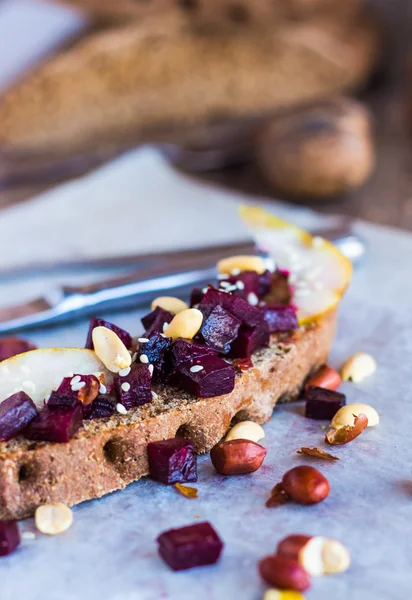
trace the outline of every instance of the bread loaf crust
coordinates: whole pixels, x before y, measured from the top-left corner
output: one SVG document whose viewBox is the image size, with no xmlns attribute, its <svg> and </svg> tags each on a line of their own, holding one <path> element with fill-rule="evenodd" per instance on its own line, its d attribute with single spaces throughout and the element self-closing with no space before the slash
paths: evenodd
<svg viewBox="0 0 412 600">
<path fill-rule="evenodd" d="M 192 440 L 198 453 L 207 452 L 224 436 L 232 420 L 250 419 L 262 424 L 269 420 L 275 403 L 296 399 L 308 374 L 326 361 L 334 338 L 336 316 L 332 313 L 308 329 L 296 331 L 289 339 L 273 334 L 269 348 L 258 351 L 253 357 L 254 368 L 238 374 L 234 391 L 227 395 L 205 399 L 197 399 L 171 387 L 157 389 L 158 397 L 150 404 L 129 411 L 127 415 L 118 415 L 105 420 L 85 421 L 83 429 L 67 444 L 56 444 L 44 442 L 32 442 L 21 437 L 0 445 L 0 519 L 19 519 L 31 516 L 39 505 L 49 502 L 63 502 L 70 506 L 124 488 L 130 483 L 148 474 L 147 447 L 148 442 L 175 437 L 177 433 Z"/>
</svg>

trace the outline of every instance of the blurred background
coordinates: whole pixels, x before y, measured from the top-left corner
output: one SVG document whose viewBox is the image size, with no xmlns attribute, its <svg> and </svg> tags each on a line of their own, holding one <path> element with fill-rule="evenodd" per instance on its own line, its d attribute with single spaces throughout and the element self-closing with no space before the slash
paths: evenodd
<svg viewBox="0 0 412 600">
<path fill-rule="evenodd" d="M 412 229 L 412 57 L 409 46 L 412 6 L 405 0 L 121 0 L 1 0 L 0 5 L 0 209 L 24 201 L 62 181 L 78 176 L 134 147 L 147 144 L 157 147 L 172 165 L 196 179 L 216 182 L 250 194 L 278 198 L 319 210 L 357 216 L 378 223 Z"/>
</svg>

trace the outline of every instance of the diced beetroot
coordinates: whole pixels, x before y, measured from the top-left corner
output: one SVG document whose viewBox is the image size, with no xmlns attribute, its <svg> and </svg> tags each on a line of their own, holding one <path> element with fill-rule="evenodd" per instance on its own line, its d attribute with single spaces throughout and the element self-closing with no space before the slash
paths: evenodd
<svg viewBox="0 0 412 600">
<path fill-rule="evenodd" d="M 128 332 L 121 328 L 101 318 L 94 317 L 90 321 L 89 329 L 86 342 L 85 348 L 94 349 L 92 338 L 92 332 L 95 327 L 99 326 L 103 326 L 117 334 L 124 344 L 127 349 L 131 349 L 132 345 L 132 337 Z"/>
<path fill-rule="evenodd" d="M 241 323 L 242 322 L 219 305 L 214 307 L 207 318 L 203 322 L 200 333 L 207 345 L 224 354 L 229 352 L 231 343 L 237 336 Z"/>
<path fill-rule="evenodd" d="M 164 325 L 165 323 L 169 324 L 172 320 L 174 315 L 158 306 L 150 313 L 141 319 L 142 324 L 145 329 L 145 333 L 144 337 L 149 337 L 155 332 L 162 333 L 164 329 Z"/>
<path fill-rule="evenodd" d="M 74 397 L 84 404 L 90 404 L 97 396 L 99 394 L 100 382 L 96 376 L 92 375 L 84 375 L 76 374 L 72 377 L 67 377 L 63 379 L 56 392 L 63 395 L 69 395 Z"/>
<path fill-rule="evenodd" d="M 308 418 L 319 420 L 331 420 L 339 409 L 346 404 L 346 396 L 341 393 L 323 388 L 314 386 L 309 386 L 305 391 L 306 406 L 305 415 Z"/>
<path fill-rule="evenodd" d="M 116 403 L 114 398 L 106 395 L 99 395 L 92 403 L 86 406 L 83 406 L 83 418 L 87 420 L 105 418 L 109 418 L 115 413 L 116 409 Z"/>
<path fill-rule="evenodd" d="M 272 306 L 262 306 L 261 309 L 268 324 L 270 333 L 278 332 L 282 332 L 298 328 L 298 322 L 295 307 L 279 305 L 275 306 L 271 305 Z"/>
<path fill-rule="evenodd" d="M 114 381 L 116 394 L 119 402 L 128 410 L 134 407 L 143 405 L 152 401 L 151 386 L 151 376 L 148 364 L 138 363 L 134 363 L 131 367 L 130 373 L 125 376 L 116 375 Z"/>
<path fill-rule="evenodd" d="M 272 280 L 270 289 L 266 297 L 264 298 L 267 304 L 278 305 L 278 304 L 285 305 L 291 305 L 292 296 L 291 289 L 288 282 L 289 272 L 285 270 L 278 270 L 272 274 Z"/>
<path fill-rule="evenodd" d="M 201 288 L 193 288 L 191 292 L 190 301 L 190 306 L 193 307 L 198 305 L 201 301 L 205 294 Z"/>
<path fill-rule="evenodd" d="M 6 556 L 14 552 L 15 549 L 20 545 L 21 539 L 17 521 L 7 520 L 2 520 L 0 523 L 0 556 Z"/>
<path fill-rule="evenodd" d="M 167 484 L 193 482 L 197 481 L 197 459 L 194 446 L 192 442 L 186 439 L 179 437 L 171 439 L 149 443 L 147 448 L 148 452 L 149 467 L 150 477 L 155 480 Z"/>
<path fill-rule="evenodd" d="M 147 356 L 150 364 L 154 365 L 153 380 L 164 380 L 165 371 L 164 366 L 166 358 L 172 345 L 172 341 L 171 338 L 164 338 L 159 332 L 155 332 L 149 336 L 148 342 L 139 343 L 138 354 L 143 354 Z"/>
<path fill-rule="evenodd" d="M 267 323 L 263 320 L 263 326 L 253 328 L 242 325 L 239 331 L 239 334 L 235 341 L 231 344 L 231 348 L 229 356 L 233 358 L 248 358 L 259 349 L 269 345 L 270 336 Z"/>
<path fill-rule="evenodd" d="M 242 322 L 250 327 L 254 327 L 261 324 L 264 319 L 260 310 L 255 306 L 253 306 L 248 302 L 238 296 L 211 288 L 209 289 L 200 303 L 198 308 L 203 314 L 206 319 L 215 306 L 221 306 Z"/>
<path fill-rule="evenodd" d="M 180 365 L 175 374 L 175 379 L 179 386 L 188 392 L 198 397 L 205 398 L 224 395 L 233 391 L 235 380 L 235 368 L 230 364 L 216 356 L 208 355 Z"/>
<path fill-rule="evenodd" d="M 182 364 L 207 356 L 216 356 L 217 351 L 205 345 L 193 343 L 191 341 L 180 338 L 172 345 L 171 356 L 171 360 L 173 371 L 177 370 Z"/>
<path fill-rule="evenodd" d="M 169 567 L 176 571 L 189 569 L 195 567 L 209 565 L 216 563 L 219 558 L 223 548 L 223 543 L 214 529 L 208 522 L 202 522 L 176 529 L 169 530 L 161 534 L 157 539 L 159 553 Z"/>
<path fill-rule="evenodd" d="M 0 361 L 5 360 L 19 354 L 33 350 L 37 348 L 36 346 L 27 340 L 16 337 L 8 337 L 0 340 Z"/>
<path fill-rule="evenodd" d="M 270 292 L 273 282 L 273 274 L 271 271 L 267 270 L 265 272 L 260 275 L 259 276 L 259 282 L 258 295 L 259 299 L 264 297 Z"/>
<path fill-rule="evenodd" d="M 0 404 L 0 441 L 7 441 L 20 434 L 26 427 L 37 415 L 37 410 L 35 405 L 29 396 L 25 392 L 21 391 L 9 397 Z"/>
<path fill-rule="evenodd" d="M 59 409 L 50 409 L 47 405 L 43 408 L 35 419 L 33 419 L 24 432 L 25 437 L 30 440 L 54 442 L 59 443 L 67 443 L 78 431 L 82 425 L 83 413 L 81 403 L 78 403 L 75 407 Z"/>
<path fill-rule="evenodd" d="M 47 407 L 51 410 L 57 410 L 72 409 L 79 405 L 83 405 L 82 404 L 79 399 L 74 395 L 63 394 L 58 392 L 52 392 L 47 403 Z"/>
</svg>

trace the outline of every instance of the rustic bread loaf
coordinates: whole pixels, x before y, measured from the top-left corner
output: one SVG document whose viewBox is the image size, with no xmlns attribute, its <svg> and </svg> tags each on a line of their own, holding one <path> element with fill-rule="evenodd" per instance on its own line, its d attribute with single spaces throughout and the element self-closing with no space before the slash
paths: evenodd
<svg viewBox="0 0 412 600">
<path fill-rule="evenodd" d="M 373 66 L 376 58 L 377 33 L 374 25 L 366 16 L 348 20 L 322 18 L 277 29 L 271 26 L 233 30 L 229 32 L 199 33 L 180 20 L 170 20 L 164 23 L 155 22 L 150 26 L 136 25 L 93 35 L 52 59 L 9 90 L 0 100 L 0 150 L 4 155 L 39 154 L 69 154 L 99 147 L 104 143 L 141 139 L 172 128 L 190 127 L 212 121 L 265 113 L 323 97 L 354 86 L 363 81 Z"/>
<path fill-rule="evenodd" d="M 127 415 L 119 415 L 106 419 L 84 422 L 84 427 L 67 445 L 44 442 L 33 442 L 20 437 L 0 445 L 0 519 L 19 519 L 32 515 L 37 507 L 43 503 L 59 501 L 72 505 L 121 489 L 148 473 L 147 444 L 152 441 L 171 438 L 178 434 L 191 439 L 199 453 L 207 452 L 223 437 L 233 419 L 250 419 L 262 424 L 268 421 L 277 402 L 293 400 L 297 397 L 308 374 L 327 360 L 334 335 L 336 316 L 331 313 L 318 323 L 296 331 L 290 337 L 280 334 L 272 335 L 270 347 L 258 351 L 253 357 L 254 368 L 237 375 L 234 391 L 228 395 L 205 399 L 199 399 L 169 387 L 157 388 L 158 397 L 152 403 L 129 411 Z"/>
</svg>

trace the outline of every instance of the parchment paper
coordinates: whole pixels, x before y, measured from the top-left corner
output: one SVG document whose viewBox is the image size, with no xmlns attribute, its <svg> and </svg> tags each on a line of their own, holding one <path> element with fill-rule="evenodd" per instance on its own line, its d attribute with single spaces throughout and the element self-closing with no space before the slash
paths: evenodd
<svg viewBox="0 0 412 600">
<path fill-rule="evenodd" d="M 304 419 L 302 403 L 276 408 L 272 420 L 265 427 L 268 455 L 261 470 L 249 476 L 226 478 L 215 474 L 208 457 L 199 458 L 199 499 L 189 501 L 170 488 L 145 479 L 107 497 L 74 508 L 74 524 L 67 533 L 52 538 L 37 533 L 34 541 L 25 540 L 16 554 L 0 560 L 0 600 L 223 600 L 259 600 L 265 588 L 257 574 L 256 561 L 274 550 L 278 541 L 289 533 L 305 533 L 332 536 L 346 543 L 352 555 L 352 565 L 347 573 L 315 580 L 306 598 L 313 600 L 405 600 L 412 597 L 411 524 L 412 520 L 411 379 L 412 349 L 412 300 L 411 275 L 412 235 L 362 223 L 357 226 L 369 245 L 368 256 L 355 273 L 353 282 L 340 308 L 339 331 L 330 362 L 337 366 L 354 351 L 365 350 L 378 359 L 378 373 L 360 385 L 344 384 L 348 402 L 367 402 L 378 408 L 382 423 L 345 447 L 332 449 L 342 459 L 331 464 L 300 457 L 295 452 L 302 446 L 323 446 L 323 423 Z M 196 229 L 196 241 L 206 243 L 217 214 L 225 215 L 218 242 L 229 238 L 238 228 L 233 195 L 187 183 L 190 188 L 169 187 L 146 196 L 147 203 L 168 200 L 176 216 L 169 222 L 181 232 Z M 219 565 L 180 573 L 171 572 L 157 555 L 155 538 L 161 531 L 202 520 L 210 520 L 226 544 Z M 332 493 L 325 502 L 311 508 L 291 504 L 274 510 L 263 506 L 272 487 L 290 467 L 300 464 L 314 464 L 329 478 Z M 33 333 L 30 337 L 41 345 L 83 345 L 88 323 L 82 323 Z M 145 226 L 136 221 L 135 232 L 140 241 L 164 244 L 170 230 L 148 221 Z M 315 224 L 318 218 L 307 211 L 292 210 L 272 204 L 273 209 L 304 225 Z M 108 316 L 134 333 L 139 331 L 139 311 Z M 74 204 L 85 189 L 96 199 L 90 179 L 77 182 L 67 200 Z M 7 284 L 0 286 L 2 302 L 19 296 L 24 287 Z M 126 218 L 115 211 L 109 215 L 105 212 L 96 215 L 96 223 L 120 224 Z M 25 293 L 35 294 L 45 286 L 45 280 L 25 280 Z M 130 182 L 117 180 L 111 189 L 120 200 Z M 10 211 L 6 219 L 11 228 L 25 215 Z M 32 518 L 20 524 L 22 530 L 36 532 Z M 140 156 L 127 157 L 132 165 Z M 59 253 L 57 244 L 48 248 Z M 44 210 L 45 223 L 52 226 Z M 48 245 L 45 237 L 42 251 Z"/>
</svg>

